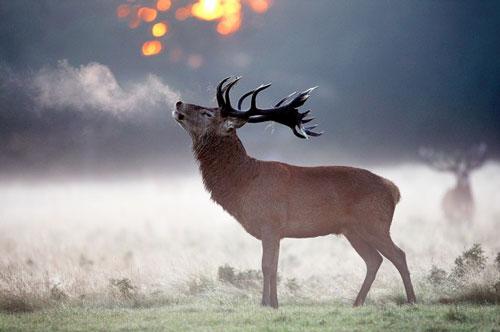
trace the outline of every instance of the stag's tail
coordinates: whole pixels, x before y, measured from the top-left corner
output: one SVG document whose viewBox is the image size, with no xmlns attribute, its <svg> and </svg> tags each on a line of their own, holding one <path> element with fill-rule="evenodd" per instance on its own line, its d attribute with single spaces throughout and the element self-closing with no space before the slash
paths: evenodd
<svg viewBox="0 0 500 332">
<path fill-rule="evenodd" d="M 386 184 L 390 191 L 394 201 L 395 206 L 400 201 L 401 197 L 400 191 L 398 187 L 391 181 L 387 179 L 383 178 L 385 184 Z"/>
</svg>

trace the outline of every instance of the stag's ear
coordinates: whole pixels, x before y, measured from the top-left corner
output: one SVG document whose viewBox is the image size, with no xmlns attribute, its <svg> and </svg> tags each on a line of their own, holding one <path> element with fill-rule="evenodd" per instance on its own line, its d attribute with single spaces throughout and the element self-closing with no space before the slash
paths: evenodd
<svg viewBox="0 0 500 332">
<path fill-rule="evenodd" d="M 223 130 L 228 133 L 234 130 L 243 126 L 246 122 L 246 121 L 247 120 L 234 117 L 228 117 L 224 120 L 223 125 Z"/>
</svg>

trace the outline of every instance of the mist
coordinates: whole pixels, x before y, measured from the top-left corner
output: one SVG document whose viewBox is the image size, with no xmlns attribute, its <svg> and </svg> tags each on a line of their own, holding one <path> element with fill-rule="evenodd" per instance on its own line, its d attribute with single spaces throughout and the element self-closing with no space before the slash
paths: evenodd
<svg viewBox="0 0 500 332">
<path fill-rule="evenodd" d="M 419 303 L 431 306 L 461 296 L 459 291 L 480 288 L 498 303 L 499 252 L 500 197 L 500 37 L 500 1 L 326 1 L 272 0 L 262 13 L 250 8 L 250 0 L 241 2 L 241 26 L 227 36 L 217 31 L 217 21 L 177 18 L 173 8 L 195 1 L 171 1 L 172 8 L 132 28 L 128 20 L 116 16 L 118 5 L 143 6 L 148 1 L 0 1 L 0 312 L 28 312 L 60 306 L 87 308 L 146 308 L 191 303 L 220 306 L 260 302 L 262 245 L 209 197 L 191 149 L 191 138 L 171 116 L 177 101 L 215 108 L 216 85 L 226 76 L 244 76 L 231 92 L 232 101 L 262 84 L 272 82 L 272 86 L 259 94 L 258 105 L 264 109 L 291 93 L 317 86 L 301 111 L 310 110 L 323 136 L 301 140 L 280 123 L 246 124 L 236 131 L 250 157 L 305 166 L 345 165 L 367 169 L 396 183 L 402 194 L 391 225 L 391 239 L 405 251 Z M 352 304 L 365 277 L 366 265 L 343 235 L 282 240 L 278 271 L 280 303 L 329 303 Z M 446 156 L 465 155 L 476 146 L 481 146 L 481 165 L 468 174 L 475 212 L 470 220 L 451 221 L 444 215 L 443 198 L 458 182 L 458 171 L 438 172 L 419 152 L 424 148 Z M 404 293 L 399 272 L 385 259 L 367 298 L 368 304 L 398 303 Z M 477 243 L 484 252 L 484 269 L 455 284 L 452 278 L 458 257 Z M 162 41 L 163 49 L 153 56 L 141 53 L 144 41 Z M 168 22 L 168 33 L 163 37 L 151 37 L 151 23 Z M 224 279 L 224 271 L 247 278 L 242 286 Z M 443 284 L 433 284 L 430 275 L 437 270 L 447 275 Z"/>
<path fill-rule="evenodd" d="M 102 181 L 67 181 L 52 183 L 11 182 L 1 184 L 0 197 L 3 206 L 0 212 L 1 230 L 2 269 L 26 269 L 26 264 L 32 272 L 22 278 L 22 282 L 30 284 L 47 279 L 72 296 L 105 292 L 111 278 L 130 278 L 146 295 L 159 291 L 174 297 L 183 297 L 188 292 L 189 285 L 207 279 L 216 280 L 218 267 L 228 265 L 242 271 L 257 269 L 260 265 L 260 242 L 248 235 L 237 222 L 211 200 L 197 174 L 183 176 L 138 178 Z M 489 162 L 471 177 L 478 213 L 473 223 L 451 223 L 444 218 L 440 203 L 443 195 L 455 182 L 453 176 L 436 172 L 423 165 L 413 164 L 373 170 L 397 182 L 402 194 L 402 202 L 397 206 L 391 230 L 394 241 L 405 251 L 421 301 L 436 301 L 437 294 L 427 293 L 426 278 L 433 265 L 448 269 L 453 266 L 455 257 L 474 243 L 480 243 L 491 260 L 500 249 L 496 232 L 500 218 L 499 202 L 500 168 L 499 163 Z M 327 300 L 335 299 L 349 304 L 355 296 L 364 276 L 365 265 L 343 236 L 328 236 L 312 239 L 283 239 L 278 272 L 283 281 L 295 279 L 303 288 L 305 298 Z M 385 261 L 372 288 L 370 301 L 382 301 L 402 290 L 397 272 L 392 265 Z M 287 296 L 287 291 L 282 284 L 280 292 Z M 93 299 L 99 303 L 104 299 Z"/>
</svg>

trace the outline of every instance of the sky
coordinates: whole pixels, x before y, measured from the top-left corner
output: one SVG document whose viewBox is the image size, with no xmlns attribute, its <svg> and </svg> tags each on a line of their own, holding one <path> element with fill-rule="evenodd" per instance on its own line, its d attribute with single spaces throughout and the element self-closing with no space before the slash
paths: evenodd
<svg viewBox="0 0 500 332">
<path fill-rule="evenodd" d="M 177 22 L 170 11 L 163 15 L 170 24 L 163 53 L 153 57 L 141 56 L 140 47 L 149 37 L 147 24 L 133 30 L 114 14 L 121 1 L 48 1 L 0 0 L 0 177 L 28 177 L 116 175 L 190 172 L 195 166 L 191 153 L 189 136 L 171 119 L 172 106 L 177 100 L 215 107 L 215 86 L 222 78 L 232 75 L 244 76 L 234 93 L 235 97 L 263 83 L 272 82 L 273 86 L 260 96 L 262 105 L 270 105 L 293 91 L 319 86 L 307 103 L 324 135 L 307 141 L 296 138 L 287 127 L 249 124 L 238 130 L 249 154 L 261 158 L 310 165 L 321 164 L 398 165 L 419 160 L 417 150 L 423 146 L 446 152 L 466 149 L 481 142 L 487 143 L 489 158 L 500 158 L 500 5 L 499 1 L 386 1 L 274 0 L 267 13 L 258 15 L 245 8 L 241 30 L 224 38 L 215 32 L 214 23 L 191 19 Z"/>
</svg>

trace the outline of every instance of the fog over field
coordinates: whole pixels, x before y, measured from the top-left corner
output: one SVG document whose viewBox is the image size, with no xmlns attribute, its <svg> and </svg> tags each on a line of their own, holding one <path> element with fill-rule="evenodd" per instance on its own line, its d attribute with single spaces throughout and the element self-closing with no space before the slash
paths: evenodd
<svg viewBox="0 0 500 332">
<path fill-rule="evenodd" d="M 1 289 L 19 287 L 16 292 L 32 293 L 43 298 L 52 289 L 60 290 L 73 299 L 86 298 L 89 303 L 98 304 L 120 302 L 109 294 L 110 280 L 129 279 L 144 297 L 160 295 L 176 299 L 200 294 L 192 288 L 198 285 L 202 293 L 214 300 L 234 296 L 234 292 L 258 298 L 258 291 L 246 292 L 234 288 L 230 290 L 216 288 L 218 267 L 228 264 L 237 270 L 260 269 L 261 244 L 245 232 L 237 222 L 211 201 L 197 173 L 188 176 L 167 178 L 151 177 L 116 180 L 58 181 L 48 182 L 3 181 L 0 187 L 2 207 L 0 211 Z M 455 257 L 475 243 L 481 243 L 491 262 L 500 248 L 497 231 L 500 224 L 500 192 L 500 165 L 490 162 L 474 175 L 471 180 L 477 204 L 477 217 L 472 224 L 451 224 L 444 219 L 440 206 L 441 195 L 454 183 L 454 178 L 433 171 L 422 165 L 410 164 L 398 167 L 374 169 L 377 173 L 394 180 L 401 188 L 402 200 L 396 210 L 392 230 L 394 240 L 406 253 L 419 298 L 423 301 L 436 301 L 438 295 L 428 291 L 425 285 L 431 267 L 435 265 L 448 270 L 452 268 Z M 312 239 L 283 239 L 279 266 L 280 282 L 279 290 L 286 302 L 295 299 L 298 294 L 291 294 L 288 283 L 293 279 L 300 287 L 300 297 L 350 303 L 354 298 L 364 277 L 365 265 L 343 236 L 328 236 Z M 402 282 L 394 267 L 385 260 L 369 295 L 369 300 L 384 301 L 403 292 Z"/>
</svg>

